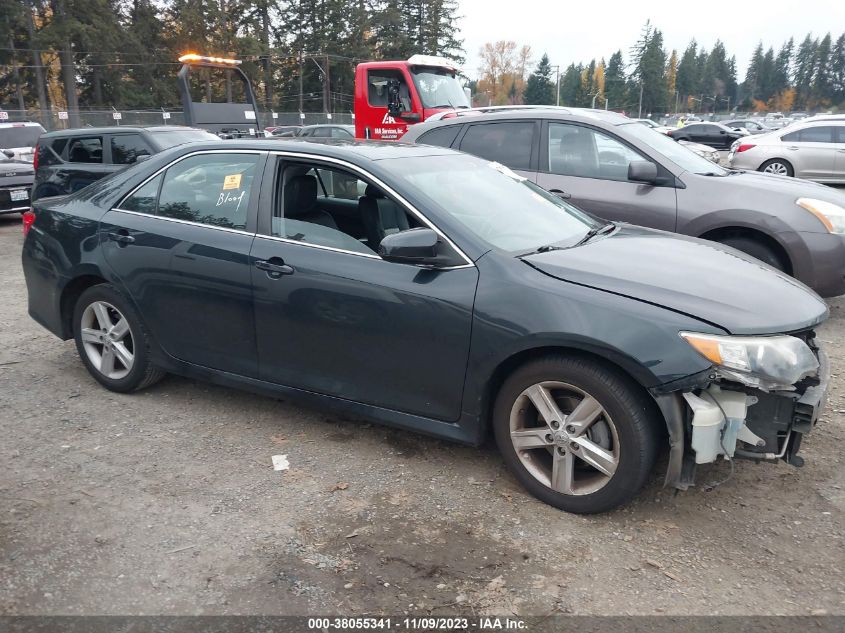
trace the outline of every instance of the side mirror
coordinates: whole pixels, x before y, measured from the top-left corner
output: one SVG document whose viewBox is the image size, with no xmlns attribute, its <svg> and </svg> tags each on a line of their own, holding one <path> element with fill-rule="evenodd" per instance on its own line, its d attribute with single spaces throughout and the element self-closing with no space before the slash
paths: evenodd
<svg viewBox="0 0 845 633">
<path fill-rule="evenodd" d="M 460 261 L 448 246 L 443 243 L 436 232 L 428 228 L 416 228 L 388 235 L 383 238 L 379 247 L 379 255 L 386 261 L 436 268 L 460 265 Z"/>
<path fill-rule="evenodd" d="M 7 149 L 3 149 L 3 154 L 8 158 L 14 158 L 15 154 L 12 150 Z"/>
<path fill-rule="evenodd" d="M 628 168 L 628 180 L 638 182 L 653 184 L 657 181 L 658 175 L 657 166 L 653 163 L 649 161 L 630 161 Z"/>
<path fill-rule="evenodd" d="M 416 112 L 401 112 L 399 115 L 400 118 L 411 123 L 418 123 L 421 119 L 421 115 Z"/>
</svg>

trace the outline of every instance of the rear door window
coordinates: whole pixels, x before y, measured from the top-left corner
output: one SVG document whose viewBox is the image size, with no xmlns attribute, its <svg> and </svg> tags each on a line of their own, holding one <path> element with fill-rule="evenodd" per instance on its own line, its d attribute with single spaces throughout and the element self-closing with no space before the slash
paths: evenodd
<svg viewBox="0 0 845 633">
<path fill-rule="evenodd" d="M 139 134 L 123 134 L 111 136 L 111 159 L 113 164 L 131 164 L 137 161 L 138 157 L 151 155 L 152 153 L 148 145 Z"/>
<path fill-rule="evenodd" d="M 166 217 L 222 227 L 243 229 L 246 225 L 249 202 L 259 155 L 233 153 L 229 154 L 202 154 L 189 157 L 176 163 L 166 171 L 159 196 L 157 214 Z"/>
<path fill-rule="evenodd" d="M 451 147 L 462 127 L 461 125 L 447 125 L 449 126 L 440 127 L 425 133 L 417 139 L 417 143 L 446 147 Z"/>
<path fill-rule="evenodd" d="M 102 137 L 80 137 L 71 139 L 68 148 L 68 161 L 72 163 L 89 163 L 101 164 L 103 161 L 103 154 Z"/>
<path fill-rule="evenodd" d="M 460 144 L 460 150 L 483 158 L 503 164 L 512 169 L 527 170 L 531 169 L 531 156 L 535 141 L 535 132 L 536 126 L 534 121 L 518 121 L 512 122 L 491 123 L 471 125 L 463 137 Z"/>
<path fill-rule="evenodd" d="M 824 143 L 834 143 L 834 127 L 830 126 L 819 126 L 815 127 L 809 127 L 785 135 L 780 139 L 785 142 L 801 142 Z"/>
<path fill-rule="evenodd" d="M 68 142 L 68 138 L 57 138 L 52 140 L 40 141 L 38 147 L 38 163 L 39 167 L 60 164 L 62 161 L 61 156 Z"/>
<path fill-rule="evenodd" d="M 139 188 L 133 194 L 123 201 L 119 208 L 124 210 L 133 211 L 141 213 L 152 214 L 156 213 L 157 200 L 160 186 L 163 179 L 163 174 L 160 174 Z"/>
</svg>

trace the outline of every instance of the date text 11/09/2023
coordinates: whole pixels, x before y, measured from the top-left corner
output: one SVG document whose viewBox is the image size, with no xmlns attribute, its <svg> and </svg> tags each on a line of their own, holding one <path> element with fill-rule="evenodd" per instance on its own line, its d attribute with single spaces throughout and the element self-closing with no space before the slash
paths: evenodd
<svg viewBox="0 0 845 633">
<path fill-rule="evenodd" d="M 429 631 L 440 630 L 449 631 L 484 630 L 505 630 L 522 631 L 527 630 L 526 622 L 520 618 L 479 616 L 471 618 L 463 617 L 410 617 L 398 618 L 376 617 L 348 617 L 308 618 L 308 629 L 320 631 L 339 630 L 381 630 L 385 631 L 400 630 L 416 630 Z"/>
</svg>

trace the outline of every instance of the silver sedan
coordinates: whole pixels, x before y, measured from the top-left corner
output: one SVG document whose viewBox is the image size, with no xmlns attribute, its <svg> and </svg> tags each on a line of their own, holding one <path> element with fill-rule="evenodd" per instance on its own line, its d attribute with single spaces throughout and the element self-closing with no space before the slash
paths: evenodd
<svg viewBox="0 0 845 633">
<path fill-rule="evenodd" d="M 825 183 L 845 183 L 845 120 L 811 120 L 791 125 L 783 129 L 739 140 L 732 145 L 728 158 L 729 166 L 735 169 L 754 170 L 778 175 L 798 177 Z"/>
</svg>

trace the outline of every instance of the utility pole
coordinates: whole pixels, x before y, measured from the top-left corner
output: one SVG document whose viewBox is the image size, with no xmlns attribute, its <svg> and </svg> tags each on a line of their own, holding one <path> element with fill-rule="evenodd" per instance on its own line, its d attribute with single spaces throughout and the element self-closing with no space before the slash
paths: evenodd
<svg viewBox="0 0 845 633">
<path fill-rule="evenodd" d="M 598 93 L 596 93 L 593 97 L 591 107 L 591 109 L 595 109 L 595 104 L 597 96 L 598 98 Z"/>
<path fill-rule="evenodd" d="M 325 56 L 325 81 L 326 101 L 327 107 L 326 112 L 329 113 L 331 112 L 331 89 L 330 70 L 330 66 L 329 57 L 327 53 Z"/>
<path fill-rule="evenodd" d="M 303 54 L 300 49 L 299 56 L 299 76 L 298 80 L 299 84 L 299 112 L 302 113 L 303 111 Z"/>
<path fill-rule="evenodd" d="M 643 85 L 642 80 L 640 83 L 639 102 L 638 118 L 642 118 L 642 112 L 643 90 Z"/>
<path fill-rule="evenodd" d="M 560 65 L 552 65 L 551 68 L 555 69 L 556 75 L 556 84 L 555 103 L 556 107 L 560 105 Z"/>
</svg>

